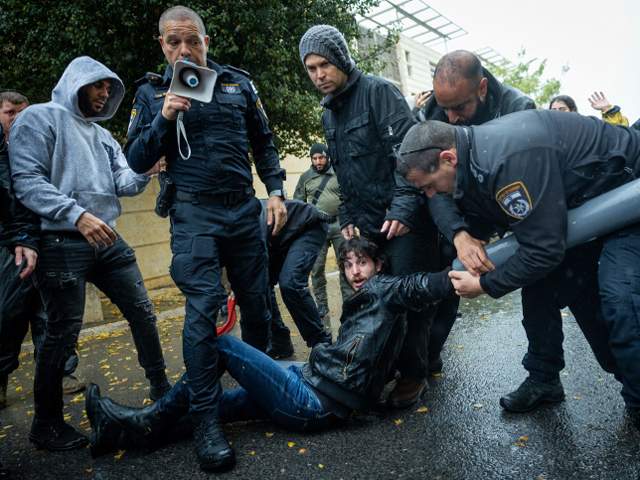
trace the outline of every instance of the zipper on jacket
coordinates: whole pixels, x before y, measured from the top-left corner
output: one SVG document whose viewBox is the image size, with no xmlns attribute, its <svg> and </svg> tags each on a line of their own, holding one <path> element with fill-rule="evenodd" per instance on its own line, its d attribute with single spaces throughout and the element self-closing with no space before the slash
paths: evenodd
<svg viewBox="0 0 640 480">
<path fill-rule="evenodd" d="M 354 352 L 359 342 L 360 338 L 361 337 L 358 337 L 348 350 L 346 356 L 346 361 L 343 370 L 343 379 L 347 381 L 347 370 L 353 361 L 354 355 L 352 355 L 352 352 Z"/>
</svg>

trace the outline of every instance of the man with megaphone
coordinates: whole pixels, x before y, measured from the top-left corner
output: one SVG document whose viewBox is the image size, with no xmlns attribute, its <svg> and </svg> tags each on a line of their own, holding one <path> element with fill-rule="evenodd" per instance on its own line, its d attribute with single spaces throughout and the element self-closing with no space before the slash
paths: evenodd
<svg viewBox="0 0 640 480">
<path fill-rule="evenodd" d="M 230 66 L 223 67 L 206 58 L 209 41 L 201 17 L 188 7 L 176 6 L 164 12 L 159 20 L 160 43 L 169 65 L 163 77 L 149 74 L 143 79 L 135 97 L 125 150 L 126 159 L 134 172 L 145 171 L 164 155 L 167 163 L 165 184 L 173 185 L 174 192 L 165 192 L 161 207 L 171 216 L 173 257 L 170 271 L 173 279 L 186 298 L 186 313 L 183 334 L 183 353 L 190 386 L 190 413 L 196 427 L 197 454 L 202 469 L 216 470 L 235 464 L 235 455 L 224 435 L 219 422 L 219 400 L 222 390 L 216 374 L 218 358 L 215 317 L 228 296 L 221 282 L 221 268 L 226 265 L 229 278 L 243 313 L 242 326 L 243 341 L 264 352 L 269 348 L 269 317 L 265 294 L 267 290 L 267 255 L 259 224 L 260 204 L 254 195 L 248 149 L 250 142 L 257 173 L 270 192 L 267 207 L 268 223 L 275 233 L 286 223 L 283 183 L 285 172 L 280 168 L 278 153 L 273 143 L 267 117 L 248 73 Z"/>
</svg>

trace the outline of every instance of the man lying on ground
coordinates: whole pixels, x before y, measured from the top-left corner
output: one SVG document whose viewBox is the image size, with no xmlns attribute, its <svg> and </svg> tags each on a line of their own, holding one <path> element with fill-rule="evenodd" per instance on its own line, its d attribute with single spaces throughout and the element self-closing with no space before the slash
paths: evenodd
<svg viewBox="0 0 640 480">
<path fill-rule="evenodd" d="M 367 412 L 377 403 L 393 364 L 401 349 L 407 329 L 406 311 L 419 310 L 454 293 L 447 270 L 439 273 L 419 273 L 397 277 L 378 274 L 384 268 L 384 259 L 378 246 L 367 238 L 353 237 L 340 246 L 339 269 L 355 292 L 344 302 L 342 324 L 335 344 L 318 344 L 312 352 L 308 363 L 286 369 L 263 353 L 230 335 L 221 336 L 218 343 L 220 375 L 226 371 L 241 384 L 239 388 L 223 392 L 220 402 L 220 418 L 223 423 L 262 419 L 271 419 L 286 429 L 303 432 L 326 429 L 347 420 L 354 411 Z M 92 429 L 90 436 L 92 454 L 96 456 L 117 448 L 154 447 L 167 442 L 172 436 L 171 431 L 174 426 L 189 424 L 189 386 L 186 373 L 164 398 L 144 408 L 124 407 L 100 396 L 98 386 L 91 384 L 87 392 L 86 408 Z"/>
</svg>

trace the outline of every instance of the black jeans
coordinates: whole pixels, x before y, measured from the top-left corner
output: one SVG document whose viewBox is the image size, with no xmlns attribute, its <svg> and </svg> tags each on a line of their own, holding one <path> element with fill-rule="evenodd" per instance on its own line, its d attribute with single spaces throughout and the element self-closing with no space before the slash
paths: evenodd
<svg viewBox="0 0 640 480">
<path fill-rule="evenodd" d="M 136 348 L 140 365 L 144 368 L 146 377 L 153 383 L 166 379 L 164 360 L 156 326 L 156 319 L 133 250 L 118 236 L 113 246 L 96 250 L 85 239 L 74 236 L 52 234 L 43 235 L 36 273 L 47 314 L 46 329 L 43 341 L 37 356 L 34 393 L 36 417 L 41 420 L 51 420 L 62 415 L 62 379 L 66 360 L 75 346 L 81 328 L 85 304 L 86 281 L 91 282 L 108 296 L 113 303 L 117 305 L 129 323 Z"/>
<path fill-rule="evenodd" d="M 432 220 L 425 215 L 421 222 L 417 222 L 414 228 L 407 234 L 388 240 L 384 237 L 368 235 L 383 251 L 386 256 L 389 267 L 388 273 L 392 275 L 402 275 L 420 272 L 433 272 L 438 270 L 439 262 L 438 231 Z M 407 312 L 407 332 L 402 350 L 396 362 L 396 366 L 402 377 L 408 379 L 422 383 L 426 381 L 429 351 L 428 347 L 430 340 L 430 331 L 436 310 L 436 305 L 431 305 L 420 312 Z"/>
</svg>

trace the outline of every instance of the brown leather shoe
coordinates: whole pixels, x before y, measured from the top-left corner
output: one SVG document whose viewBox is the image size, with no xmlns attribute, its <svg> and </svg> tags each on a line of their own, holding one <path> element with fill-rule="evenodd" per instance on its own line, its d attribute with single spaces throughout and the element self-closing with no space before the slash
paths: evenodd
<svg viewBox="0 0 640 480">
<path fill-rule="evenodd" d="M 426 384 L 407 379 L 401 378 L 397 379 L 397 384 L 390 394 L 387 400 L 388 405 L 393 408 L 400 409 L 409 407 L 415 404 L 419 399 L 426 386 Z"/>
</svg>

